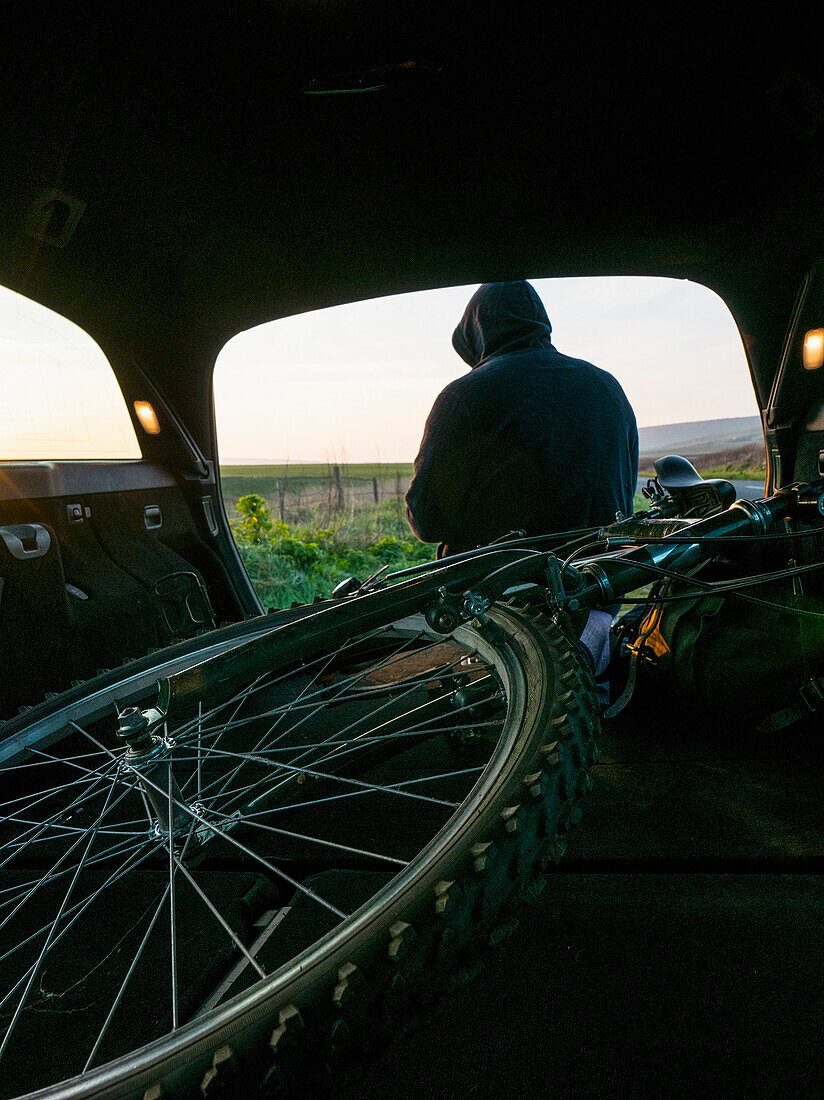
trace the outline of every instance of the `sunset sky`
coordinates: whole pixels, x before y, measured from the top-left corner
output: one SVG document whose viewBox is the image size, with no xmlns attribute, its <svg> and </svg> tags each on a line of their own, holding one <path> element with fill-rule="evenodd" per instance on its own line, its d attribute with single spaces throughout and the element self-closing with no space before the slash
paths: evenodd
<svg viewBox="0 0 824 1100">
<path fill-rule="evenodd" d="M 444 385 L 468 369 L 451 348 L 451 334 L 476 286 L 472 285 L 383 298 L 278 320 L 237 335 L 222 350 L 215 369 L 215 397 L 221 462 L 227 464 L 345 460 L 352 462 L 405 462 L 414 458 L 430 406 Z M 612 371 L 624 387 L 641 426 L 756 414 L 757 410 L 739 335 L 725 304 L 708 289 L 685 281 L 637 277 L 534 280 L 553 324 L 553 341 L 559 350 Z M 0 459 L 135 458 L 140 452 L 123 403 L 102 351 L 79 328 L 43 307 L 8 291 L 0 291 L 0 366 L 4 398 L 0 414 Z"/>
</svg>

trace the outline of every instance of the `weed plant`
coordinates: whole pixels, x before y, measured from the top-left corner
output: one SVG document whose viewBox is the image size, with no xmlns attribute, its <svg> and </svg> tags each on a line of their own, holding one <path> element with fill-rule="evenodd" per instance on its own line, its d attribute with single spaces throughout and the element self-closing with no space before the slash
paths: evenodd
<svg viewBox="0 0 824 1100">
<path fill-rule="evenodd" d="M 351 575 L 363 580 L 383 566 L 398 569 L 435 558 L 436 545 L 420 543 L 411 533 L 394 500 L 350 510 L 336 517 L 336 526 L 323 528 L 312 524 L 284 524 L 273 518 L 266 500 L 258 494 L 247 494 L 237 501 L 237 517 L 230 521 L 241 557 L 260 600 L 267 609 L 288 607 L 295 603 L 309 603 L 318 597 L 328 597 L 337 583 Z"/>
<path fill-rule="evenodd" d="M 238 549 L 252 583 L 264 607 L 279 609 L 329 596 L 337 583 L 351 575 L 363 580 L 385 565 L 392 571 L 435 558 L 436 545 L 419 542 L 411 533 L 394 499 L 354 508 L 337 517 L 337 526 L 325 528 L 310 524 L 284 524 L 273 518 L 267 501 L 258 494 L 248 494 L 237 500 L 237 514 L 230 522 Z M 648 502 L 639 494 L 635 494 L 635 509 L 648 508 Z"/>
</svg>

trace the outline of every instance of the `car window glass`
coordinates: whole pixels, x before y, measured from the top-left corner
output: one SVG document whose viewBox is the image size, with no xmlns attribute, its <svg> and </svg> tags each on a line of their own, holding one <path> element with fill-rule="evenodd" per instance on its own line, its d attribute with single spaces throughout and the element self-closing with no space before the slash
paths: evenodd
<svg viewBox="0 0 824 1100">
<path fill-rule="evenodd" d="M 0 461 L 139 459 L 142 454 L 118 383 L 102 350 L 81 328 L 55 312 L 8 289 L 0 287 L 0 383 L 4 397 L 0 409 Z"/>
</svg>

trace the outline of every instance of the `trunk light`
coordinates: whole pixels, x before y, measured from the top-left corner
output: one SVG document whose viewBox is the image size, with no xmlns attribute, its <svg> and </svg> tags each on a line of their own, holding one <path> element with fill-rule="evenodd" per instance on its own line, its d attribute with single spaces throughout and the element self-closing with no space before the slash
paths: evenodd
<svg viewBox="0 0 824 1100">
<path fill-rule="evenodd" d="M 161 429 L 157 416 L 152 406 L 149 402 L 141 400 L 135 400 L 134 405 L 135 413 L 143 429 L 147 434 L 156 435 L 160 433 Z"/>
<path fill-rule="evenodd" d="M 803 349 L 803 365 L 806 370 L 817 370 L 824 364 L 824 328 L 809 330 L 805 335 Z"/>
</svg>

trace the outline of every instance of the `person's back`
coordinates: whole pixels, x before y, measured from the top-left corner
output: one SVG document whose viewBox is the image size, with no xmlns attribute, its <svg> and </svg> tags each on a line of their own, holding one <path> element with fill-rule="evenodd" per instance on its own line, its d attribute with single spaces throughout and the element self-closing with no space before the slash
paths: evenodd
<svg viewBox="0 0 824 1100">
<path fill-rule="evenodd" d="M 420 539 L 445 543 L 449 553 L 484 544 L 518 528 L 534 534 L 613 522 L 617 511 L 631 513 L 638 466 L 638 437 L 634 414 L 618 382 L 610 374 L 584 361 L 563 355 L 550 344 L 551 326 L 538 295 L 527 282 L 485 284 L 473 296 L 453 337 L 453 346 L 473 370 L 451 383 L 438 397 L 428 420 L 407 498 L 409 522 Z"/>
</svg>

